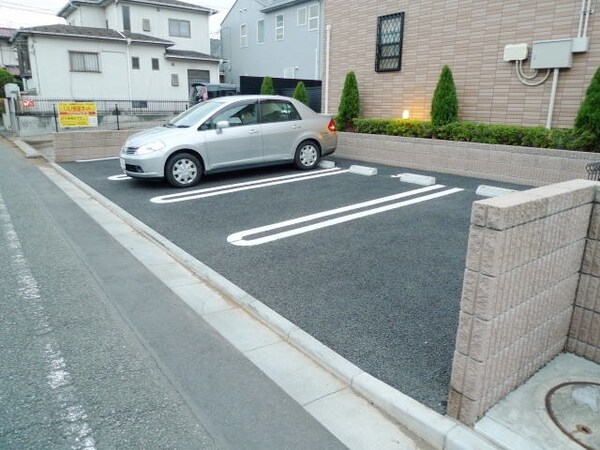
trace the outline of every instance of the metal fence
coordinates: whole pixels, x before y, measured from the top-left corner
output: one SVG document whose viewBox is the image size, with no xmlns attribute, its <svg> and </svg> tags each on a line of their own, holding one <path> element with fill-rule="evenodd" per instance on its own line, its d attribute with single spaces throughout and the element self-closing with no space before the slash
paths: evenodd
<svg viewBox="0 0 600 450">
<path fill-rule="evenodd" d="M 587 164 L 586 169 L 588 173 L 588 178 L 589 180 L 600 181 L 600 161 L 599 161 Z"/>
<path fill-rule="evenodd" d="M 16 103 L 16 116 L 22 118 L 38 118 L 43 119 L 53 118 L 53 127 L 57 132 L 66 130 L 59 125 L 58 103 L 63 102 L 90 102 L 95 103 L 98 122 L 97 129 L 113 129 L 117 130 L 126 129 L 144 128 L 165 123 L 176 115 L 186 110 L 190 105 L 188 101 L 168 100 L 148 100 L 96 99 L 75 99 L 43 98 L 32 96 L 22 96 Z"/>
</svg>

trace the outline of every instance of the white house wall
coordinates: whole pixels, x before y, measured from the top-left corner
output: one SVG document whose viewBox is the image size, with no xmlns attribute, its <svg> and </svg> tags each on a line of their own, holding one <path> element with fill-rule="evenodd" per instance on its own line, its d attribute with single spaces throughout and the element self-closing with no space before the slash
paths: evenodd
<svg viewBox="0 0 600 450">
<path fill-rule="evenodd" d="M 210 42 L 208 30 L 209 26 L 208 14 L 200 12 L 182 11 L 169 8 L 161 8 L 137 5 L 129 5 L 120 3 L 118 5 L 118 21 L 115 25 L 116 18 L 114 15 L 114 6 L 110 6 L 105 9 L 109 10 L 113 10 L 113 15 L 109 22 L 109 26 L 114 29 L 123 30 L 122 19 L 122 6 L 126 5 L 130 7 L 130 16 L 131 32 L 149 35 L 174 42 L 175 44 L 174 49 L 189 50 L 210 54 Z M 190 22 L 190 38 L 175 37 L 169 35 L 169 19 L 185 20 Z M 149 19 L 150 23 L 150 31 L 143 31 L 143 19 Z"/>
<path fill-rule="evenodd" d="M 66 18 L 68 25 L 100 28 L 106 28 L 106 17 L 104 8 L 89 6 L 80 6 Z"/>
<path fill-rule="evenodd" d="M 238 84 L 240 75 L 259 76 L 284 77 L 284 70 L 294 68 L 295 78 L 302 79 L 321 79 L 320 54 L 320 45 L 322 30 L 324 25 L 323 16 L 323 8 L 321 2 L 309 2 L 274 11 L 266 14 L 260 12 L 261 6 L 254 0 L 238 0 L 232 8 L 221 27 L 223 58 L 230 61 L 229 65 L 225 65 L 224 70 L 226 82 Z M 320 8 L 319 21 L 319 29 L 312 31 L 308 31 L 308 25 L 297 26 L 297 8 L 307 7 L 313 4 L 319 4 Z M 284 15 L 284 40 L 276 41 L 276 17 L 279 13 Z M 265 19 L 265 38 L 263 44 L 257 44 L 257 23 L 259 19 Z M 240 48 L 240 25 L 247 24 L 248 47 Z"/>
<path fill-rule="evenodd" d="M 46 38 L 37 36 L 35 44 L 35 51 L 31 55 L 32 72 L 36 75 L 32 78 L 37 81 L 36 89 L 39 96 L 49 98 L 98 99 L 167 100 L 188 100 L 189 93 L 187 77 L 187 69 L 209 70 L 212 83 L 218 81 L 218 69 L 215 63 L 198 62 L 186 60 L 168 60 L 164 58 L 164 47 L 144 44 L 133 44 L 128 48 L 125 43 L 108 41 Z M 98 52 L 100 61 L 100 73 L 70 71 L 69 51 Z M 131 69 L 131 57 L 139 57 L 140 69 Z M 159 59 L 159 70 L 152 70 L 152 58 Z M 177 74 L 179 78 L 179 86 L 172 86 L 172 74 Z"/>
</svg>

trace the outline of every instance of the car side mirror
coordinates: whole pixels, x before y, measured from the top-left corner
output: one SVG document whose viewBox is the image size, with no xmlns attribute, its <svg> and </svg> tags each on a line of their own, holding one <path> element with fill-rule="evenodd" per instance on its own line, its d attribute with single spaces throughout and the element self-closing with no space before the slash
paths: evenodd
<svg viewBox="0 0 600 450">
<path fill-rule="evenodd" d="M 217 132 L 223 132 L 221 131 L 225 128 L 229 128 L 230 126 L 229 122 L 224 120 L 222 121 L 217 122 L 216 126 Z"/>
</svg>

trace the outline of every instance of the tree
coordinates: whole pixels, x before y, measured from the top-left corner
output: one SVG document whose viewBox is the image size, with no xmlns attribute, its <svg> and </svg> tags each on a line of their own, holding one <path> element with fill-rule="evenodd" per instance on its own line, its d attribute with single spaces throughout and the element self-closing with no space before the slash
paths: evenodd
<svg viewBox="0 0 600 450">
<path fill-rule="evenodd" d="M 275 91 L 273 81 L 271 77 L 267 76 L 265 76 L 262 83 L 260 93 L 262 95 L 274 95 Z"/>
<path fill-rule="evenodd" d="M 442 69 L 433 97 L 431 107 L 431 121 L 434 128 L 450 123 L 454 122 L 458 120 L 458 99 L 452 73 L 449 67 L 446 64 Z"/>
<path fill-rule="evenodd" d="M 598 68 L 586 92 L 586 95 L 581 104 L 575 119 L 574 128 L 577 133 L 581 135 L 589 133 L 594 137 L 597 143 L 600 142 L 600 68 Z"/>
<path fill-rule="evenodd" d="M 8 83 L 17 83 L 16 79 L 5 69 L 4 68 L 0 68 L 0 97 L 3 98 L 5 97 L 4 86 Z"/>
<path fill-rule="evenodd" d="M 293 94 L 293 98 L 305 104 L 306 105 L 308 105 L 308 96 L 306 88 L 303 82 L 299 81 L 296 86 L 295 90 Z"/>
<path fill-rule="evenodd" d="M 355 73 L 351 70 L 346 76 L 338 110 L 338 114 L 336 118 L 336 124 L 340 131 L 353 127 L 353 119 L 358 117 L 360 112 L 359 93 Z"/>
</svg>

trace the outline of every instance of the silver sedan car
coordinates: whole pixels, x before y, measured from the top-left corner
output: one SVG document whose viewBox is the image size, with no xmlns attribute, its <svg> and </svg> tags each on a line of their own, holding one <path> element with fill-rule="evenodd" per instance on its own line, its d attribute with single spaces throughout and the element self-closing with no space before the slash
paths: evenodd
<svg viewBox="0 0 600 450">
<path fill-rule="evenodd" d="M 328 116 L 319 114 L 295 99 L 279 96 L 252 95 L 222 97 L 203 102 L 185 111 L 163 126 L 142 131 L 129 137 L 121 151 L 120 164 L 126 175 L 136 178 L 165 178 L 174 187 L 187 187 L 198 183 L 204 174 L 243 168 L 293 162 L 297 168 L 305 170 L 314 168 L 321 157 L 334 152 L 337 145 L 337 136 L 334 121 Z"/>
</svg>

